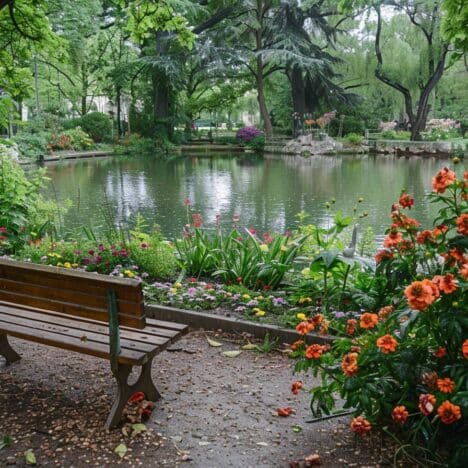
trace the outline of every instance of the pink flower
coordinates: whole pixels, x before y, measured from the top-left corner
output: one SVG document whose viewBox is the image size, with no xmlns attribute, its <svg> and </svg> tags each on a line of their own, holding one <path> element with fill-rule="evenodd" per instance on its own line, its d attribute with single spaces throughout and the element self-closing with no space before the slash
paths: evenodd
<svg viewBox="0 0 468 468">
<path fill-rule="evenodd" d="M 191 203 L 189 198 L 185 198 L 184 203 L 186 207 L 188 207 L 192 204 Z"/>
</svg>

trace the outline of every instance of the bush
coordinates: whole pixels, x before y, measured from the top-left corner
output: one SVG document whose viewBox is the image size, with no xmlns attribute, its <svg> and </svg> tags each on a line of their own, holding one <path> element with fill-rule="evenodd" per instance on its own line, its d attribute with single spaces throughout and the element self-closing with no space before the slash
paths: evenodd
<svg viewBox="0 0 468 468">
<path fill-rule="evenodd" d="M 239 140 L 244 143 L 246 143 L 250 141 L 254 138 L 263 135 L 263 132 L 255 127 L 243 127 L 237 131 L 236 136 L 237 140 Z"/>
<path fill-rule="evenodd" d="M 49 153 L 48 152 L 48 144 L 51 134 L 44 131 L 40 133 L 18 133 L 13 139 L 18 145 L 21 156 L 30 159 L 37 160 Z"/>
<path fill-rule="evenodd" d="M 114 149 L 117 154 L 152 154 L 156 153 L 157 149 L 155 140 L 151 138 L 143 138 L 136 134 L 132 134 L 132 135 L 119 141 L 119 146 Z"/>
<path fill-rule="evenodd" d="M 73 129 L 77 127 L 81 127 L 81 118 L 77 118 L 65 119 L 61 121 L 63 129 L 68 130 Z"/>
<path fill-rule="evenodd" d="M 456 129 L 435 129 L 435 128 L 428 132 L 424 133 L 424 140 L 431 141 L 447 140 L 450 139 L 455 138 L 459 138 L 460 136 L 460 132 Z"/>
<path fill-rule="evenodd" d="M 265 137 L 262 135 L 253 138 L 245 144 L 247 148 L 251 149 L 257 153 L 261 153 L 264 151 L 265 143 Z"/>
<path fill-rule="evenodd" d="M 409 140 L 411 136 L 411 132 L 409 131 L 402 131 L 389 130 L 382 132 L 382 137 L 383 139 L 392 140 Z"/>
<path fill-rule="evenodd" d="M 347 142 L 353 145 L 359 145 L 362 143 L 363 137 L 363 136 L 352 132 L 350 133 L 348 133 L 345 137 L 346 142 Z"/>
<path fill-rule="evenodd" d="M 325 329 L 332 328 L 335 335 L 341 336 L 331 346 L 316 344 L 308 346 L 301 340 L 294 343 L 292 357 L 297 358 L 296 371 L 312 370 L 315 375 L 320 374 L 322 384 L 309 390 L 312 396 L 311 407 L 314 415 L 330 414 L 334 406 L 334 394 L 344 399 L 344 408 L 352 408 L 355 415 L 350 429 L 363 436 L 374 428 L 381 428 L 404 446 L 395 453 L 395 463 L 399 465 L 398 454 L 412 450 L 411 456 L 424 458 L 424 466 L 445 465 L 441 455 L 451 458 L 451 466 L 462 466 L 467 453 L 466 432 L 468 425 L 468 375 L 466 371 L 468 355 L 467 261 L 468 211 L 468 172 L 458 181 L 454 172 L 444 168 L 433 179 L 433 193 L 427 198 L 440 207 L 433 229 L 420 229 L 418 221 L 408 216 L 404 211 L 412 207 L 414 200 L 404 192 L 392 209 L 392 224 L 384 241 L 384 249 L 377 253 L 375 278 L 383 282 L 386 302 L 382 308 L 373 310 L 363 309 L 348 313 L 336 312 L 334 321 L 329 321 L 320 313 L 306 318 L 296 326 L 300 335 L 305 335 L 315 328 Z M 304 385 L 297 381 L 292 389 L 295 393 Z"/>
<path fill-rule="evenodd" d="M 176 271 L 177 263 L 174 254 L 174 250 L 165 242 L 160 240 L 156 237 L 151 237 L 148 242 L 132 242 L 130 245 L 131 258 L 139 267 L 140 271 L 144 272 L 154 279 L 158 279 L 165 280 L 173 277 Z"/>
<path fill-rule="evenodd" d="M 225 145 L 236 145 L 238 142 L 237 138 L 233 136 L 221 136 L 214 138 L 214 144 Z"/>
<path fill-rule="evenodd" d="M 76 128 L 64 131 L 63 135 L 70 137 L 71 146 L 76 150 L 84 150 L 92 148 L 95 146 L 93 141 L 86 132 L 83 131 L 80 127 L 76 127 Z"/>
<path fill-rule="evenodd" d="M 85 115 L 81 117 L 80 126 L 95 142 L 100 142 L 107 141 L 111 140 L 112 134 L 112 122 L 110 118 L 104 114 L 99 112 L 93 112 Z"/>
</svg>

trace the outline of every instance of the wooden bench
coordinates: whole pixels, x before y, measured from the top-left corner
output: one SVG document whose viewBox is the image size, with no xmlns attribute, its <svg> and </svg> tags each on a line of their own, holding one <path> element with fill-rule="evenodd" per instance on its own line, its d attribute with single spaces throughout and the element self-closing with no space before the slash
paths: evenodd
<svg viewBox="0 0 468 468">
<path fill-rule="evenodd" d="M 120 421 L 124 407 L 131 395 L 138 391 L 143 392 L 148 400 L 155 401 L 161 397 L 151 378 L 151 365 L 154 356 L 187 331 L 188 327 L 183 324 L 146 319 L 141 282 L 131 279 L 116 278 L 66 269 L 0 259 L 0 352 L 9 364 L 21 358 L 10 346 L 7 339 L 8 335 L 35 342 L 110 360 L 112 372 L 117 381 L 117 395 L 106 424 L 108 428 L 116 426 Z M 142 366 L 141 373 L 136 383 L 129 385 L 128 379 L 133 366 Z"/>
</svg>

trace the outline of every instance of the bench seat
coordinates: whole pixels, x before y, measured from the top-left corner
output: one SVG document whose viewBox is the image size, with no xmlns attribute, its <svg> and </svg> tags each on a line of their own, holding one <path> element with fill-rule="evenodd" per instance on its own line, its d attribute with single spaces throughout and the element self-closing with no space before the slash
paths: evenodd
<svg viewBox="0 0 468 468">
<path fill-rule="evenodd" d="M 110 360 L 110 347 L 109 328 L 107 323 L 85 318 L 8 303 L 0 300 L 0 332 L 13 336 L 31 341 L 74 351 Z M 163 350 L 173 341 L 189 330 L 186 325 L 176 323 L 146 319 L 147 326 L 142 330 L 120 326 L 120 334 L 121 352 L 118 356 L 118 360 L 121 364 L 141 366 L 155 355 Z"/>
</svg>

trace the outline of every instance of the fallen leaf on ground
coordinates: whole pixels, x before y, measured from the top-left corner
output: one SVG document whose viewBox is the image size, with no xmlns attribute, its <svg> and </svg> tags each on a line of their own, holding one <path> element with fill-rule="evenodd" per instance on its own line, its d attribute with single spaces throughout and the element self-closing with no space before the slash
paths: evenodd
<svg viewBox="0 0 468 468">
<path fill-rule="evenodd" d="M 241 353 L 242 352 L 238 350 L 234 350 L 232 351 L 226 351 L 222 353 L 224 356 L 232 358 L 239 356 Z"/>
<path fill-rule="evenodd" d="M 24 453 L 26 464 L 31 465 L 36 465 L 37 463 L 37 461 L 35 455 L 32 451 L 33 450 L 28 450 Z"/>
<path fill-rule="evenodd" d="M 319 454 L 312 454 L 306 457 L 305 458 L 305 467 L 309 467 L 314 466 L 321 465 L 321 461 L 320 456 Z"/>
<path fill-rule="evenodd" d="M 250 343 L 247 344 L 243 346 L 242 347 L 243 350 L 253 350 L 257 349 L 257 345 Z"/>
<path fill-rule="evenodd" d="M 206 339 L 209 345 L 213 347 L 219 347 L 223 345 L 223 344 L 219 342 L 209 338 L 210 337 L 206 337 Z"/>
<path fill-rule="evenodd" d="M 136 424 L 132 424 L 132 432 L 131 437 L 135 437 L 139 433 L 147 431 L 147 428 L 145 424 L 141 423 L 134 423 Z"/>
<path fill-rule="evenodd" d="M 114 450 L 115 453 L 121 458 L 123 458 L 125 455 L 127 451 L 127 448 L 125 444 L 119 444 Z"/>
</svg>

